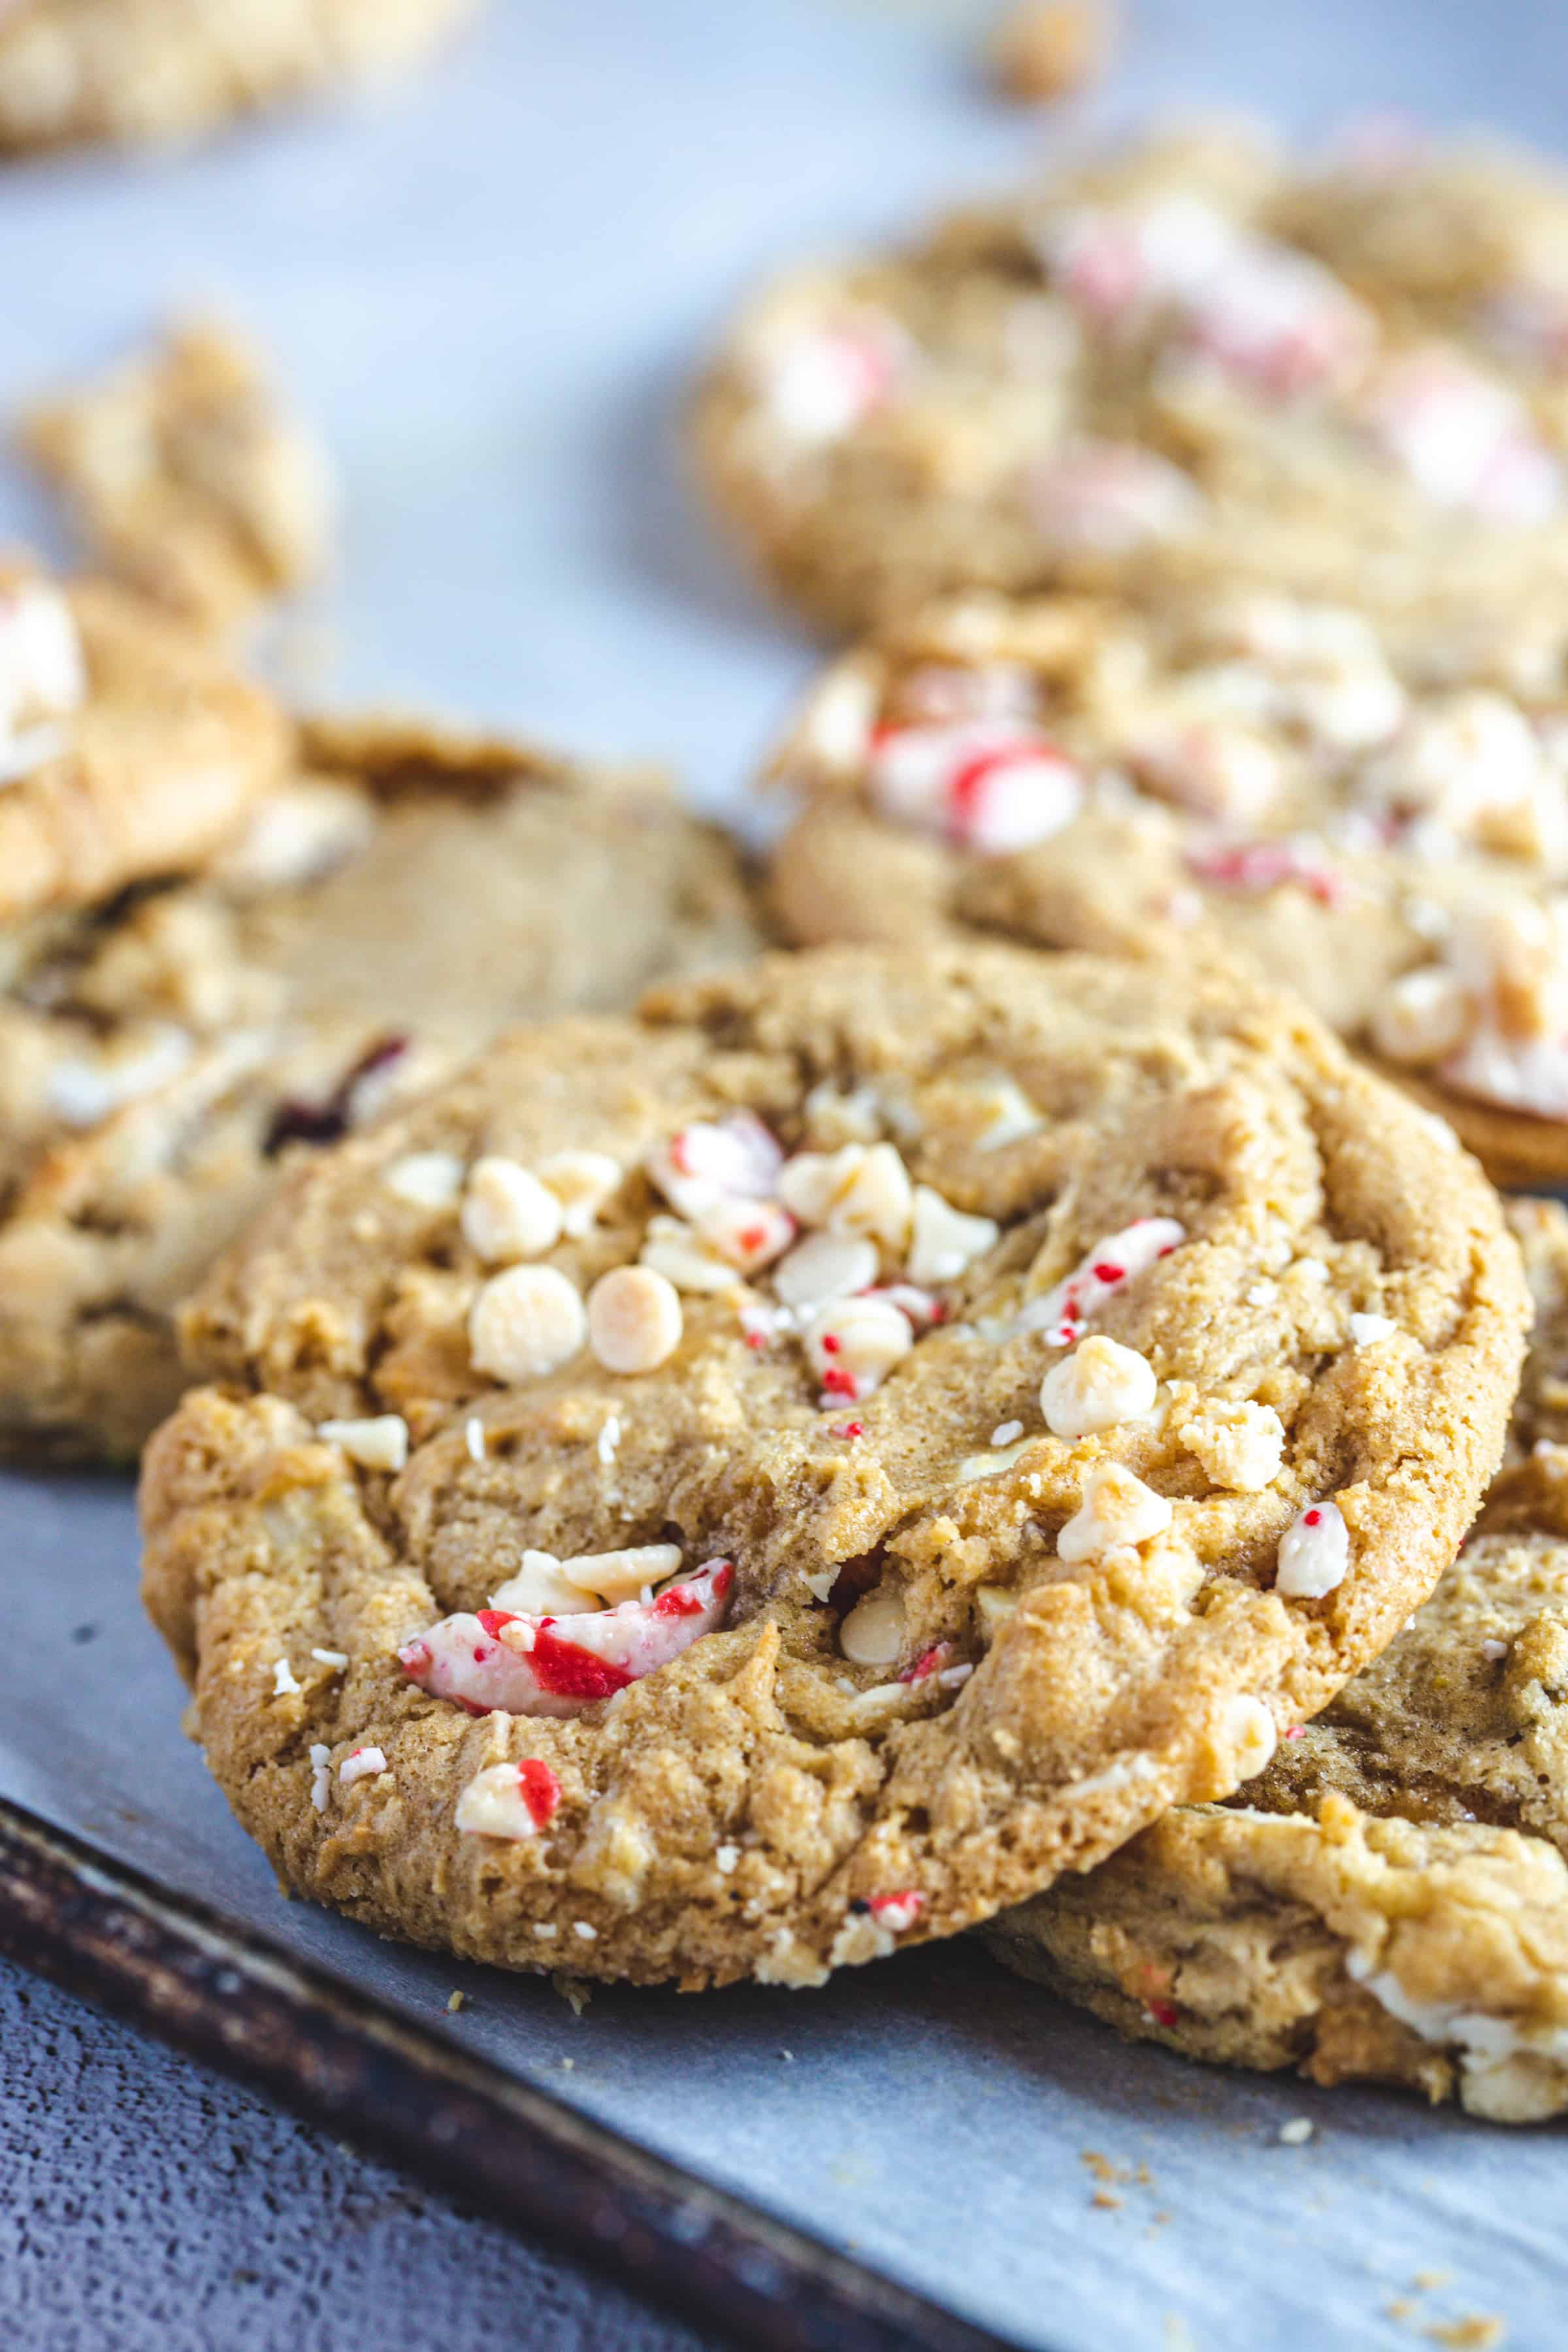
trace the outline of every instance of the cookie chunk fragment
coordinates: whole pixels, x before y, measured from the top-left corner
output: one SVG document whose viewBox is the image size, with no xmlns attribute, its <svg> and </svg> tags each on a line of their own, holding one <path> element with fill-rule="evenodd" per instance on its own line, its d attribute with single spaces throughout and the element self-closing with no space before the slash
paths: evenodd
<svg viewBox="0 0 1568 2352">
<path fill-rule="evenodd" d="M 229 328 L 205 321 L 173 326 L 153 349 L 124 360 L 99 380 L 37 403 L 22 422 L 22 446 L 65 498 L 68 514 L 92 561 L 112 575 L 202 625 L 221 631 L 248 617 L 259 604 L 317 580 L 326 566 L 332 501 L 326 460 L 311 436 L 284 411 L 256 350 Z"/>
<path fill-rule="evenodd" d="M 143 1480 L 147 1601 L 195 1685 L 203 1744 L 231 1803 L 289 1883 L 390 1932 L 516 1967 L 547 1966 L 551 1934 L 590 1924 L 586 1973 L 698 1985 L 745 1976 L 796 1985 L 968 1924 L 1107 1852 L 1176 1800 L 1226 1793 L 1387 1641 L 1447 1564 L 1500 1448 L 1521 1351 L 1523 1282 L 1493 1195 L 1410 1103 L 1352 1064 L 1325 1031 L 1227 971 L 942 948 L 784 956 L 650 994 L 635 1021 L 578 1019 L 510 1033 L 448 1081 L 289 1168 L 273 1201 L 204 1286 L 183 1320 L 192 1361 L 222 1384 L 192 1393 L 150 1447 Z M 500 1271 L 463 1228 L 470 1171 L 497 1159 L 543 1181 L 565 1155 L 596 1154 L 617 1171 L 591 1221 Z M 1216 1482 L 1187 1439 L 1209 1402 L 1272 1414 L 1279 1451 L 1267 1481 Z M 1281 1540 L 1301 1512 L 1331 1509 L 1347 1535 L 1342 1575 L 1309 1597 L 1279 1575 Z M 601 1287 L 652 1272 L 668 1318 L 655 1348 L 606 1346 Z M 380 1749 L 388 1773 L 314 1806 L 309 1747 Z M 320 1438 L 394 1414 L 407 1430 L 407 1461 L 383 1471 Z M 523 1830 L 508 1767 L 546 1766 L 561 1797 L 539 1835 Z M 1091 1375 L 1053 1428 L 1041 1390 L 1082 1349 Z M 1357 1346 L 1349 1318 L 1376 1312 L 1397 1327 L 1383 1346 Z M 528 1311 L 491 1323 L 496 1286 L 522 1279 Z M 348 1654 L 348 1672 L 312 1682 L 303 1664 L 319 1648 Z M 994 1142 L 1009 1088 L 1031 1107 Z M 273 1696 L 280 1654 L 303 1690 Z"/>
</svg>

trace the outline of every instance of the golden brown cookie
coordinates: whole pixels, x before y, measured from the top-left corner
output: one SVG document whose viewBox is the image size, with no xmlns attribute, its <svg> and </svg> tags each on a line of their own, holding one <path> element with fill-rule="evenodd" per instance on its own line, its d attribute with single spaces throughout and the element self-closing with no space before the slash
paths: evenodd
<svg viewBox="0 0 1568 2352">
<path fill-rule="evenodd" d="M 136 147 L 186 143 L 238 117 L 412 67 L 471 11 L 472 0 L 13 0 L 0 14 L 0 152 L 89 141 Z"/>
<path fill-rule="evenodd" d="M 291 780 L 259 800 L 247 828 L 200 873 L 14 933 L 0 1013 L 0 1163 L 7 1191 L 0 1233 L 0 1442 L 22 1452 L 132 1453 L 179 1392 L 171 1312 L 251 1212 L 270 1194 L 289 1156 L 342 1133 L 383 1097 L 426 1084 L 519 1014 L 629 1003 L 651 977 L 744 954 L 754 941 L 747 895 L 730 848 L 679 809 L 661 779 L 591 769 L 515 744 L 405 721 L 372 719 L 305 728 Z"/>
<path fill-rule="evenodd" d="M 1413 642 L 1358 609 L 1237 587 L 1148 609 L 1081 597 L 953 597 L 879 631 L 827 669 L 773 764 L 806 807 L 774 852 L 770 888 L 784 932 L 796 940 L 922 937 L 977 929 L 1046 946 L 1148 953 L 1205 932 L 1278 984 L 1296 986 L 1321 1014 L 1448 1118 L 1500 1182 L 1568 1176 L 1568 675 L 1548 615 L 1532 641 L 1452 632 Z"/>
<path fill-rule="evenodd" d="M 153 349 L 131 356 L 94 381 L 38 401 L 23 417 L 21 446 L 58 489 L 92 562 L 200 625 L 222 630 L 248 616 L 257 604 L 316 580 L 326 565 L 331 502 L 326 461 L 314 442 L 282 408 L 258 352 L 231 329 L 205 320 L 174 326 Z"/>
<path fill-rule="evenodd" d="M 797 271 L 761 291 L 734 323 L 698 394 L 692 425 L 698 468 L 712 501 L 752 562 L 791 603 L 836 631 L 858 627 L 958 586 L 1021 592 L 1059 583 L 1178 591 L 1247 579 L 1403 613 L 1441 601 L 1458 614 L 1561 593 L 1568 574 L 1567 416 L 1558 363 L 1568 307 L 1557 288 L 1568 192 L 1546 183 L 1539 208 L 1556 226 L 1531 252 L 1552 266 L 1545 300 L 1511 255 L 1471 238 L 1462 295 L 1428 262 L 1433 182 L 1446 186 L 1442 156 L 1403 205 L 1390 159 L 1363 150 L 1319 171 L 1279 155 L 1258 138 L 1201 124 L 1066 170 L 1012 200 L 964 209 L 907 244 L 870 258 Z M 1469 156 L 1458 154 L 1446 210 L 1463 215 Z M 1405 235 L 1376 235 L 1383 205 L 1404 213 Z M 1521 363 L 1517 346 L 1533 334 L 1537 357 Z M 1509 215 L 1512 182 L 1489 213 Z"/>
<path fill-rule="evenodd" d="M 1105 1853 L 1173 1802 L 1231 1790 L 1386 1641 L 1446 1566 L 1500 1449 L 1521 1349 L 1523 1280 L 1493 1194 L 1407 1100 L 1357 1066 L 1310 1017 L 1227 971 L 972 948 L 783 957 L 648 997 L 638 1018 L 514 1032 L 447 1085 L 294 1171 L 184 1318 L 192 1361 L 225 1383 L 191 1395 L 148 1450 L 143 1491 L 147 1601 L 195 1685 L 198 1729 L 216 1778 L 287 1883 L 388 1932 L 500 1963 L 697 1986 L 742 1976 L 796 1984 L 973 1921 Z"/>
<path fill-rule="evenodd" d="M 1497 2121 L 1532 2122 L 1568 2110 L 1568 1749 L 1563 1720 L 1568 1671 L 1568 1458 L 1555 1448 L 1503 1474 L 1457 1565 L 1387 1652 L 1353 1679 L 1315 1722 L 1292 1729 L 1241 1807 L 1180 1808 L 1084 1880 L 1062 1884 L 986 1929 L 996 1956 L 1132 2033 L 1206 2058 L 1269 2070 L 1292 2065 L 1321 2084 L 1367 2079 L 1405 2084 Z"/>
<path fill-rule="evenodd" d="M 62 589 L 24 561 L 0 562 L 0 924 L 21 924 L 93 903 L 131 884 L 197 866 L 237 830 L 251 805 L 285 774 L 289 748 L 288 726 L 266 695 L 241 680 L 192 633 L 125 592 L 96 580 Z"/>
</svg>

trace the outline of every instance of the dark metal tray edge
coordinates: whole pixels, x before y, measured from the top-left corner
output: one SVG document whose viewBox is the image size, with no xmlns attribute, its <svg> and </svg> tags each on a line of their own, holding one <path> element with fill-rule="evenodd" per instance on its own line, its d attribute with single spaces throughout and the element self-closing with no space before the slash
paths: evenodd
<svg viewBox="0 0 1568 2352">
<path fill-rule="evenodd" d="M 197 2060 L 255 2085 L 303 2116 L 614 2274 L 630 2290 L 768 2352 L 997 2352 L 1007 2341 L 956 2317 L 819 2241 L 625 2139 L 542 2091 L 468 2057 L 437 2034 L 310 1966 L 199 1903 L 174 1894 L 9 1801 L 0 1798 L 0 1952 L 72 1992 L 123 2015 Z"/>
</svg>

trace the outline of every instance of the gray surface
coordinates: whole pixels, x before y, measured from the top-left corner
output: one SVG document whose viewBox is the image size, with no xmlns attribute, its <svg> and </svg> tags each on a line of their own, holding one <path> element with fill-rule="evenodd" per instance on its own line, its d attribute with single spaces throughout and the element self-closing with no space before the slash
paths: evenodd
<svg viewBox="0 0 1568 2352">
<path fill-rule="evenodd" d="M 0 195 L 0 402 L 97 355 L 174 298 L 219 297 L 265 332 L 337 446 L 348 485 L 345 572 L 331 606 L 326 688 L 432 698 L 598 748 L 673 755 L 711 802 L 730 792 L 812 656 L 752 604 L 691 523 L 668 448 L 672 393 L 691 346 L 750 269 L 770 257 L 855 236 L 960 184 L 1006 176 L 1037 134 L 988 107 L 964 80 L 950 9 L 735 0 L 500 1 L 479 36 L 407 106 L 243 137 L 190 162 L 135 172 L 89 159 L 6 179 Z M 1184 2347 L 1408 2346 L 1414 2315 L 1383 2315 L 1419 2271 L 1449 2271 L 1451 2284 L 1415 2297 L 1419 2325 L 1484 2308 L 1508 2314 L 1514 2347 L 1560 2344 L 1562 2138 L 1506 2137 L 1397 2101 L 1210 2076 L 1065 2017 L 964 1949 L 913 1956 L 815 1995 L 600 1996 L 579 2022 L 549 1990 L 399 1954 L 303 1906 L 284 1906 L 176 1730 L 174 1682 L 135 1609 L 132 1514 L 121 1488 L 14 1478 L 0 1487 L 14 1660 L 0 1716 L 0 1788 L 439 2024 L 454 1983 L 471 1996 L 452 2033 L 647 2141 L 1027 2343 L 1177 2352 Z M 1563 13 L 1281 0 L 1270 8 L 1144 0 L 1140 44 L 1113 106 L 1190 96 L 1277 104 L 1304 128 L 1355 102 L 1391 101 L 1552 137 L 1568 47 Z M 1097 2208 L 1085 2150 L 1151 2172 Z M 1307 2148 L 1280 2147 L 1279 2124 L 1305 2112 L 1321 2127 Z M 106 2092 L 87 2085 L 78 2122 L 106 2130 Z M 376 2331 L 358 2321 L 320 2340 L 357 2346 Z M 489 2333 L 465 2314 L 456 2341 Z"/>
<path fill-rule="evenodd" d="M 209 2352 L 243 2345 L 246 2352 L 427 2352 L 437 2332 L 444 2347 L 523 2346 L 531 2352 L 714 2352 L 708 2339 L 649 2313 L 613 2290 L 290 2117 L 0 1961 L 0 2042 L 7 2060 L 0 2097 L 0 2328 L 12 2352 Z"/>
</svg>

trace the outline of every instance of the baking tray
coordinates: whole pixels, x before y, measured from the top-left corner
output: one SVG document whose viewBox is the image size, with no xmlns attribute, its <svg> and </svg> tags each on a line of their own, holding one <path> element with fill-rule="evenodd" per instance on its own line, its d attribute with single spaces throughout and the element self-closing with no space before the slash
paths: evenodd
<svg viewBox="0 0 1568 2352">
<path fill-rule="evenodd" d="M 1397 2098 L 1215 2074 L 1116 2038 L 1004 1975 L 969 1945 L 911 1952 L 807 1996 L 749 1987 L 700 2000 L 626 1990 L 596 1993 L 581 2017 L 551 1988 L 407 1952 L 279 1894 L 178 1730 L 178 1687 L 136 1603 L 134 1510 L 118 1480 L 0 1477 L 0 1575 L 10 1635 L 0 1717 L 0 1945 L 301 2105 L 763 2346 L 953 2346 L 989 2340 L 1064 2352 L 1401 2346 L 1477 2315 L 1503 2315 L 1512 2348 L 1562 2345 L 1562 2135 L 1498 2132 Z M 816 656 L 743 590 L 692 519 L 671 448 L 677 391 L 692 352 L 746 276 L 776 258 L 877 233 L 956 188 L 1007 180 L 1042 134 L 986 101 L 967 65 L 974 11 L 890 0 L 497 0 L 473 38 L 396 104 L 251 133 L 156 166 L 64 159 L 0 179 L 0 404 L 100 356 L 172 303 L 217 302 L 257 327 L 335 446 L 346 481 L 342 577 L 273 646 L 280 673 L 311 698 L 433 701 L 607 752 L 667 755 L 722 807 Z M 1356 105 L 1403 105 L 1447 122 L 1481 117 L 1551 144 L 1568 61 L 1568 14 L 1524 5 L 1142 0 L 1131 63 L 1101 113 L 1198 100 L 1268 107 L 1306 131 Z M 0 481 L 0 528 L 50 529 L 18 481 Z M 1317 2129 L 1306 2146 L 1280 2144 L 1280 2125 L 1305 2115 Z"/>
</svg>

